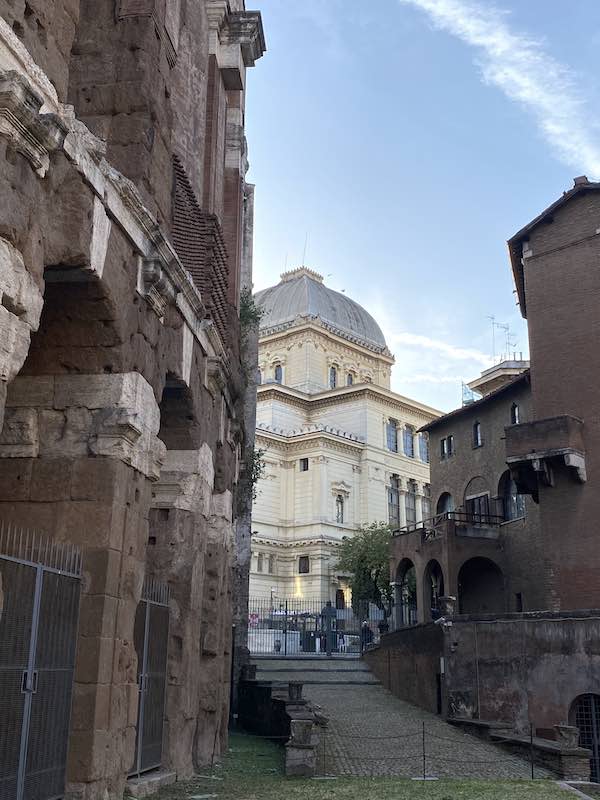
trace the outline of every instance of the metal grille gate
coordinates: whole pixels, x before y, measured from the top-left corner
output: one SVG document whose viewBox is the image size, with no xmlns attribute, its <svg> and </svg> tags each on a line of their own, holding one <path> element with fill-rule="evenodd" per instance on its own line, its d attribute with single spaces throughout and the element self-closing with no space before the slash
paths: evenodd
<svg viewBox="0 0 600 800">
<path fill-rule="evenodd" d="M 134 640 L 138 661 L 138 677 L 139 699 L 135 757 L 130 776 L 138 775 L 161 766 L 166 685 L 169 616 L 169 586 L 147 578 L 144 584 L 141 601 L 137 607 L 134 630 Z"/>
<path fill-rule="evenodd" d="M 75 547 L 0 523 L 0 800 L 57 800 L 63 796 L 68 743 L 73 677 L 75 660 L 81 577 L 81 554 Z"/>
<path fill-rule="evenodd" d="M 591 775 L 590 780 L 594 782 L 600 782 L 600 695 L 586 694 L 579 697 L 575 703 L 575 724 L 579 729 L 580 734 L 579 739 L 580 746 L 592 751 L 591 764 Z"/>
</svg>

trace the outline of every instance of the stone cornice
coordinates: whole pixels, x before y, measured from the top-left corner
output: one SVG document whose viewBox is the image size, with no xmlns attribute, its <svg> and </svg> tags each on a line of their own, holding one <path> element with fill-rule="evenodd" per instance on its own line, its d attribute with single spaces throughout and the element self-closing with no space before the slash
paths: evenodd
<svg viewBox="0 0 600 800">
<path fill-rule="evenodd" d="M 359 337 L 353 337 L 348 333 L 339 329 L 317 317 L 302 316 L 292 320 L 260 330 L 260 345 L 289 336 L 292 330 L 294 334 L 309 331 L 314 332 L 342 346 L 353 347 L 359 350 L 367 357 L 380 359 L 390 366 L 396 361 L 387 347 L 383 348 L 365 341 Z"/>
<path fill-rule="evenodd" d="M 67 126 L 58 115 L 40 113 L 44 101 L 30 87 L 26 79 L 16 71 L 0 72 L 0 136 L 8 140 L 13 148 L 25 156 L 40 177 L 44 177 L 49 167 L 51 153 L 61 148 L 67 133 Z"/>
<path fill-rule="evenodd" d="M 259 385 L 257 399 L 259 403 L 267 400 L 278 399 L 308 410 L 350 402 L 362 397 L 375 400 L 387 408 L 395 408 L 412 414 L 429 422 L 440 416 L 441 412 L 386 389 L 372 384 L 356 384 L 310 395 L 280 384 L 271 383 Z"/>
<path fill-rule="evenodd" d="M 307 449 L 307 445 L 314 445 L 315 443 L 326 449 L 356 455 L 366 447 L 364 443 L 345 440 L 333 434 L 316 433 L 308 434 L 299 437 L 293 441 L 281 435 L 263 431 L 257 428 L 256 435 L 256 440 L 266 443 L 275 449 L 288 452 L 303 452 Z"/>
</svg>

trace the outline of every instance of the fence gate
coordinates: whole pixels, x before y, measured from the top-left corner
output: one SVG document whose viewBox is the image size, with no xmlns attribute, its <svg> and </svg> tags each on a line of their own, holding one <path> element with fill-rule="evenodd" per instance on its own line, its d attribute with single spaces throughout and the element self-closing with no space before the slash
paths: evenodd
<svg viewBox="0 0 600 800">
<path fill-rule="evenodd" d="M 0 800 L 57 800 L 63 796 L 69 733 L 71 702 L 76 646 L 81 577 L 81 554 L 75 547 L 0 523 Z"/>
<path fill-rule="evenodd" d="M 138 677 L 139 699 L 135 757 L 130 776 L 134 776 L 161 766 L 162 756 L 164 713 L 166 686 L 167 658 L 169 618 L 169 586 L 147 578 L 144 584 L 141 600 L 136 611 L 134 634 L 134 640 L 138 661 Z"/>
<path fill-rule="evenodd" d="M 574 703 L 575 718 L 574 723 L 579 729 L 580 734 L 579 741 L 580 746 L 590 750 L 592 754 L 591 761 L 591 772 L 590 781 L 600 783 L 600 695 L 592 694 L 583 694 Z"/>
</svg>

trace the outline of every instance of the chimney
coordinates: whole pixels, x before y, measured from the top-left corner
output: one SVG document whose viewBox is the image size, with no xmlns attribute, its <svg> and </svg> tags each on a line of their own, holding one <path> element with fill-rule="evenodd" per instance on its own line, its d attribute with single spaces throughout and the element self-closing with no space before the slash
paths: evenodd
<svg viewBox="0 0 600 800">
<path fill-rule="evenodd" d="M 574 178 L 574 186 L 578 186 L 588 184 L 589 182 L 588 178 L 584 175 L 585 176 L 579 176 Z"/>
</svg>

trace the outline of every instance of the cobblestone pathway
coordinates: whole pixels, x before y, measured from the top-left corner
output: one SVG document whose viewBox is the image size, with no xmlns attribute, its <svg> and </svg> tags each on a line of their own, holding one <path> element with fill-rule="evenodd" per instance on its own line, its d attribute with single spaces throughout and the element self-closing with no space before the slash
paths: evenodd
<svg viewBox="0 0 600 800">
<path fill-rule="evenodd" d="M 423 777 L 423 721 L 425 725 L 425 770 L 428 777 L 531 778 L 531 769 L 529 763 L 465 733 L 443 721 L 438 717 L 400 700 L 378 685 L 304 685 L 304 696 L 322 708 L 323 714 L 329 718 L 329 724 L 321 740 L 319 766 L 321 774 L 338 775 Z M 535 778 L 552 777 L 545 770 L 535 767 Z"/>
</svg>

